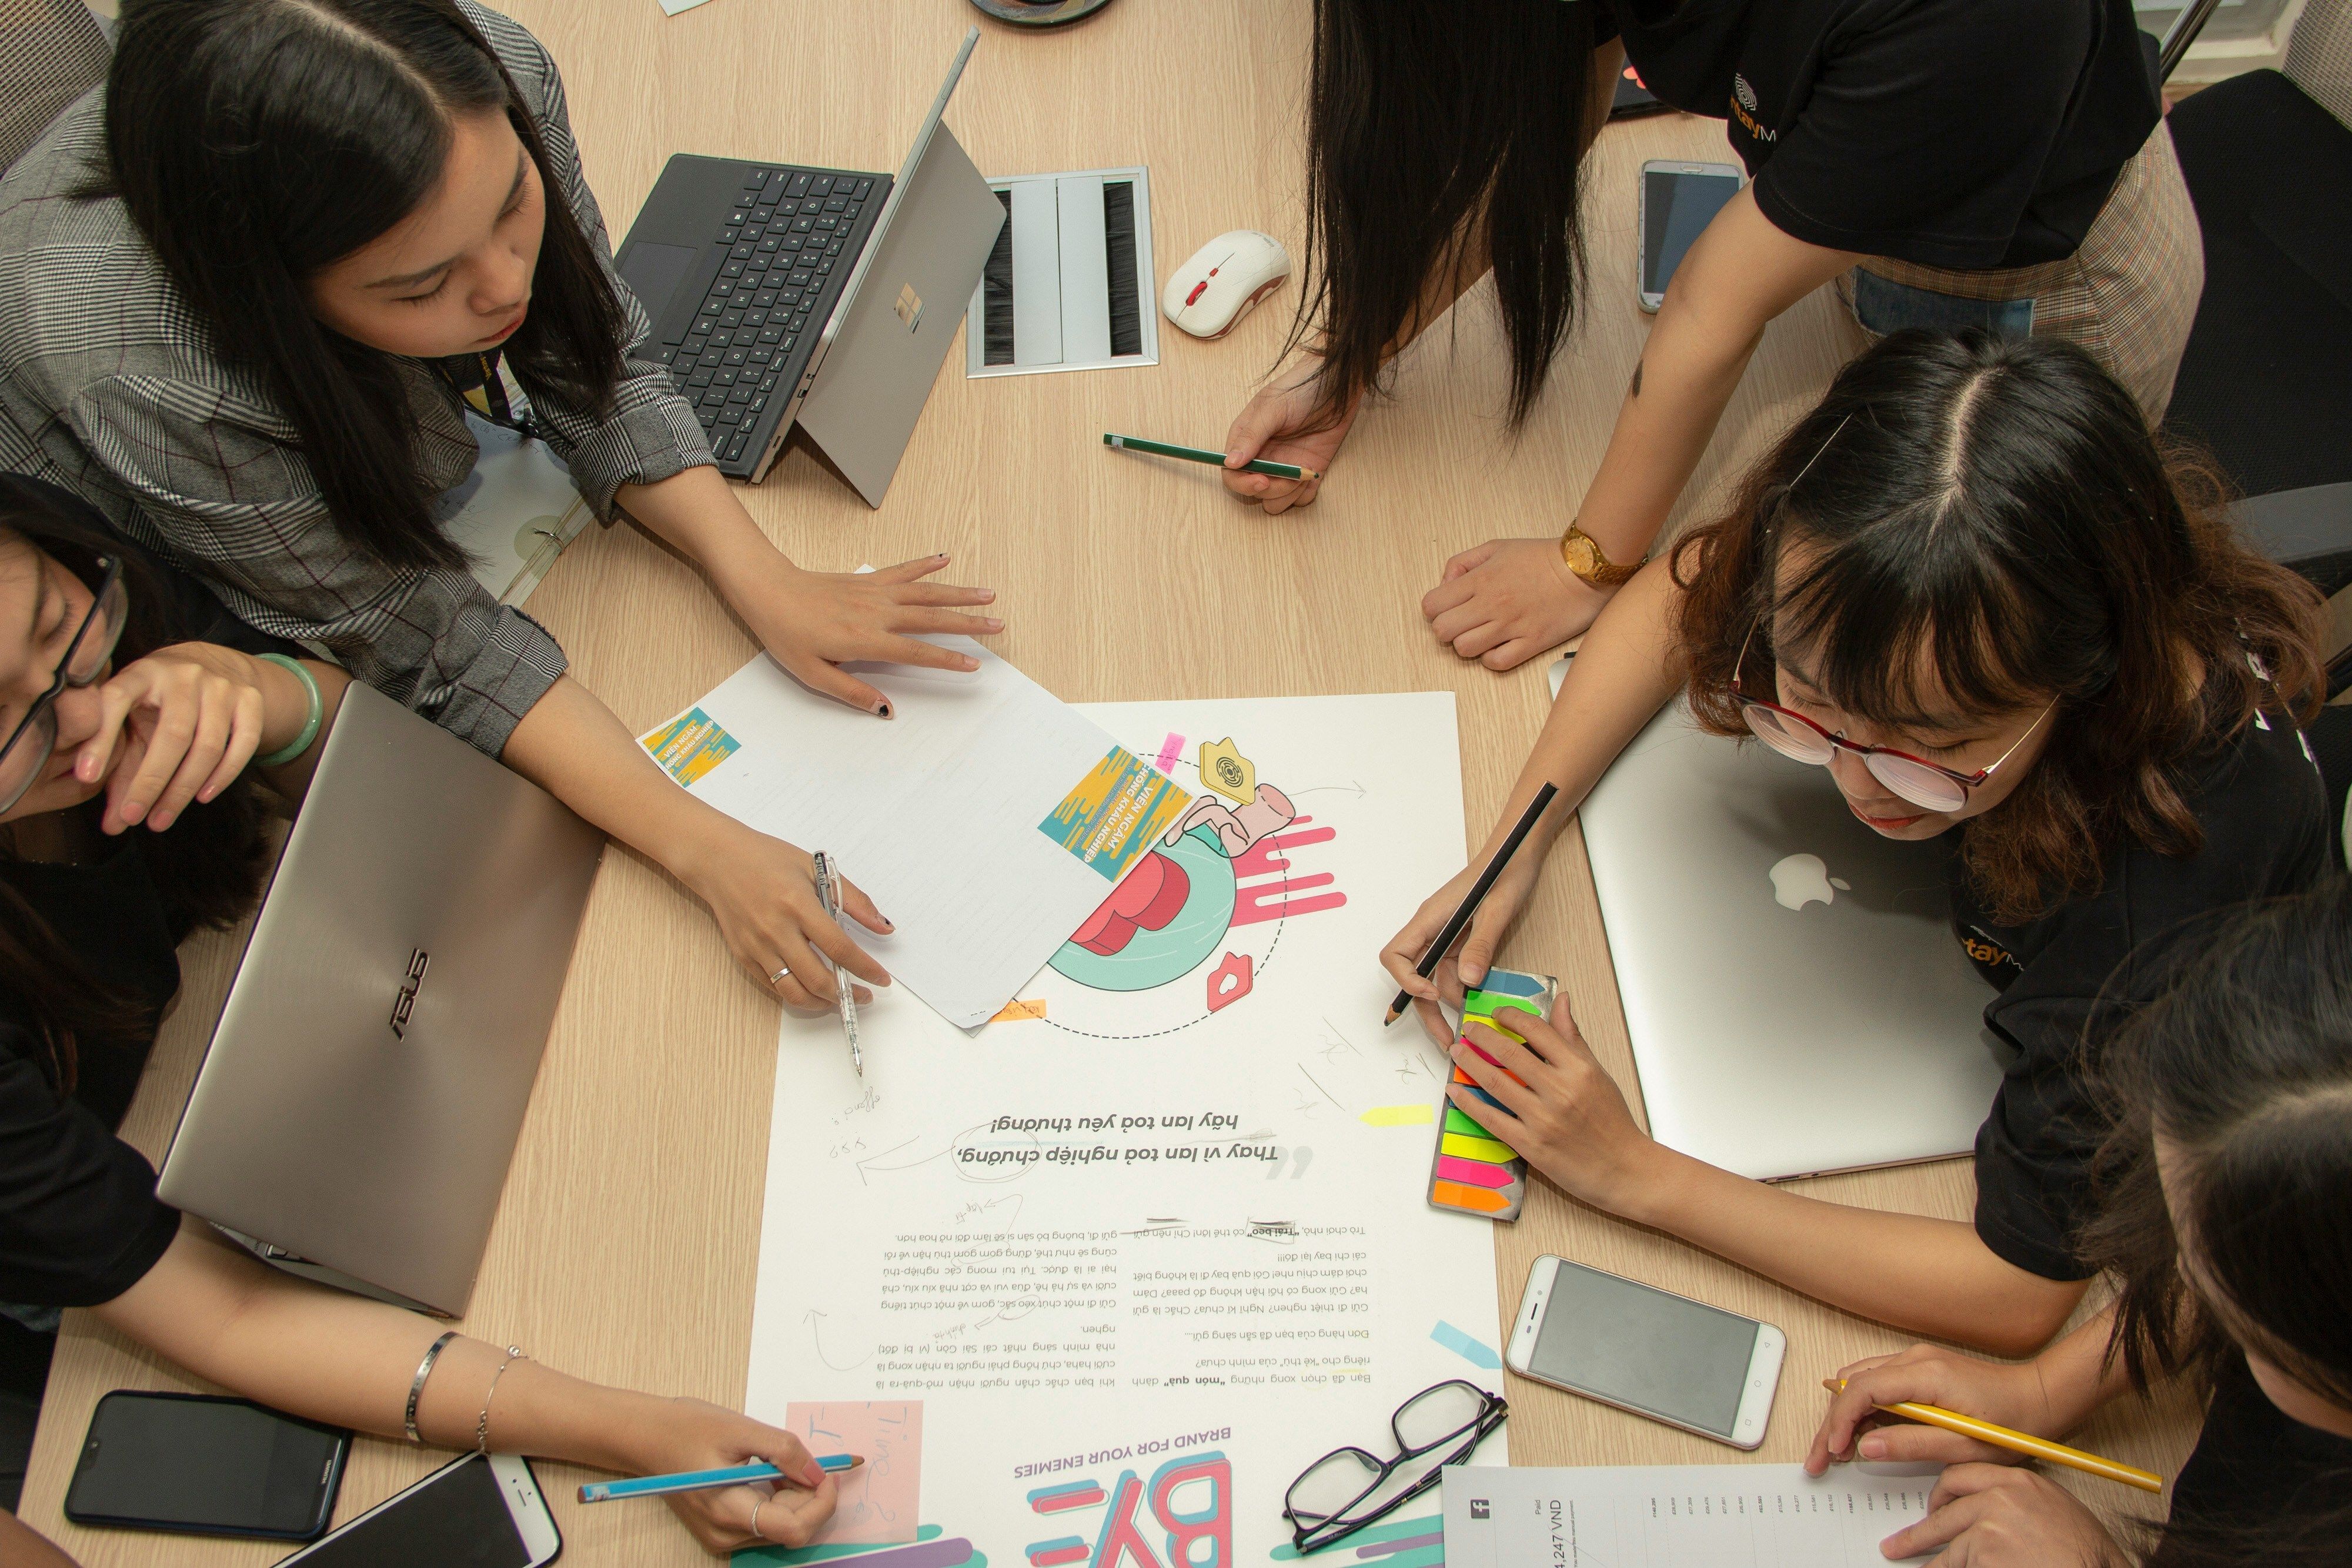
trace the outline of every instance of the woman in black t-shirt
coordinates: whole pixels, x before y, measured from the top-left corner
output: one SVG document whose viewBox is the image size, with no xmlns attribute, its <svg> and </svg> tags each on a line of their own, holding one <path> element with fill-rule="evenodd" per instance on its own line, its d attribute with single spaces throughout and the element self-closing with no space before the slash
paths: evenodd
<svg viewBox="0 0 2352 1568">
<path fill-rule="evenodd" d="M 1890 1558 L 1945 1550 L 1979 1568 L 2102 1568 L 2120 1555 L 2113 1539 L 2074 1499 L 2011 1455 L 1926 1427 L 1885 1420 L 1873 1408 L 1907 1400 L 1933 1404 L 2037 1435 L 2063 1437 L 2128 1386 L 2144 1392 L 2158 1371 L 2192 1370 L 2209 1382 L 2211 1396 L 2199 1444 L 2172 1486 L 2168 1521 L 2146 1557 L 2152 1568 L 2343 1563 L 2352 1539 L 2352 884 L 2339 879 L 2317 894 L 2279 903 L 2236 922 L 2120 1040 L 2110 1071 L 2122 1113 L 2103 1161 L 2109 1207 L 2084 1238 L 2084 1249 L 2116 1276 L 2119 1302 L 2027 1364 L 1991 1364 L 1929 1345 L 1851 1365 L 1806 1460 L 1816 1475 L 1834 1458 L 1948 1463 L 1931 1516 L 1885 1542 Z"/>
<path fill-rule="evenodd" d="M 1228 434 L 1227 488 L 1276 512 L 1313 500 L 1318 487 L 1237 471 L 1254 455 L 1300 463 L 1327 474 L 1364 394 L 1404 346 L 1490 268 L 1510 360 L 1512 423 L 1528 415 L 1583 299 L 1580 158 L 1605 115 L 1622 60 L 1667 104 L 1719 120 L 1752 181 L 1712 222 L 1682 259 L 1631 380 L 1605 455 L 1579 504 L 1564 504 L 1549 537 L 1491 540 L 1451 558 L 1422 609 L 1457 654 L 1505 670 L 1584 630 L 1647 552 L 1687 483 L 1767 325 L 1816 287 L 1838 278 L 1866 329 L 1987 328 L 2075 340 L 2130 388 L 2152 424 L 2161 416 L 2201 290 L 2202 247 L 2128 0 L 1318 0 L 1309 135 L 1311 259 L 1320 264 L 1299 321 L 1311 341 L 1243 411 Z"/>
<path fill-rule="evenodd" d="M 801 1546 L 832 1510 L 835 1490 L 789 1433 L 698 1401 L 665 1399 L 587 1384 L 455 1333 L 419 1315 L 319 1287 L 265 1268 L 160 1202 L 148 1159 L 115 1134 L 179 976 L 175 945 L 197 920 L 229 921 L 253 895 L 260 867 L 260 815 L 246 778 L 248 763 L 279 793 L 299 793 L 345 679 L 332 665 L 173 636 L 206 626 L 204 592 L 120 544 L 91 508 L 49 485 L 0 476 L 0 1310 L 23 1326 L 53 1329 L 59 1308 L 89 1307 L 105 1325 L 208 1381 L 291 1413 L 334 1425 L 469 1448 L 483 1431 L 493 1445 L 641 1475 L 772 1460 L 794 1479 L 772 1495 L 740 1487 L 671 1500 L 697 1540 L 714 1553 L 761 1541 Z"/>
<path fill-rule="evenodd" d="M 1727 513 L 1646 567 L 1593 626 L 1483 852 L 1427 901 L 1380 956 L 1432 1030 L 1504 1110 L 1461 1098 L 1464 1109 L 1576 1197 L 1697 1244 L 1849 1312 L 2016 1355 L 2039 1347 L 2065 1322 L 2093 1272 L 2068 1246 L 2088 1208 L 2100 1123 L 2081 1085 L 2086 1044 L 2157 991 L 2166 957 L 2147 946 L 2197 915 L 2309 886 L 2327 863 L 2324 791 L 2294 720 L 2319 694 L 2314 593 L 2299 579 L 2244 551 L 2194 471 L 2164 461 L 2126 392 L 2071 345 L 1970 333 L 1891 336 L 1846 367 L 1823 400 L 1746 476 Z M 2000 988 L 1984 1022 L 2015 1051 L 1977 1142 L 1974 1225 L 1824 1203 L 1731 1175 L 1651 1142 L 1560 1009 L 1522 1045 L 1476 1027 L 1471 1037 L 1521 1083 L 1453 1040 L 1436 1004 L 1483 973 L 1541 873 L 1545 852 L 1600 775 L 1658 709 L 1684 687 L 1701 727 L 1828 767 L 1849 809 L 1882 836 L 1909 841 L 1952 836 L 1960 942 Z M 1474 878 L 1546 780 L 1560 792 L 1481 906 L 1455 960 L 1425 981 L 1413 969 Z M 1791 973 L 1783 1004 L 1801 1006 L 1810 979 Z"/>
</svg>

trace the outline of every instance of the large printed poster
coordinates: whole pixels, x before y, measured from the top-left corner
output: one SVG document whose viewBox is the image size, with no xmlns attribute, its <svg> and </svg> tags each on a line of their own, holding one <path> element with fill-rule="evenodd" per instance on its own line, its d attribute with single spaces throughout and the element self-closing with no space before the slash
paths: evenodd
<svg viewBox="0 0 2352 1568">
<path fill-rule="evenodd" d="M 750 1561 L 852 1560 L 859 1568 L 950 1568 L 982 1563 L 1098 1568 L 1230 1568 L 1292 1558 L 1280 1500 L 1294 1475 L 1344 1444 L 1388 1456 L 1391 1411 L 1420 1389 L 1455 1376 L 1500 1389 L 1492 1225 L 1426 1205 L 1430 1149 L 1449 1065 L 1409 1019 L 1381 1029 L 1391 994 L 1374 955 L 1414 904 L 1462 865 L 1464 836 L 1453 697 L 1423 695 L 1095 705 L 1087 713 L 1190 800 L 1042 973 L 991 1023 L 963 1032 L 910 997 L 886 992 L 863 1013 L 865 1078 L 854 1074 L 836 1019 L 785 1018 L 781 1033 L 747 1408 L 769 1420 L 806 1401 L 920 1401 L 920 1497 L 894 1542 L 746 1553 Z M 1434 1491 L 1348 1546 L 1384 1546 L 1379 1568 L 1424 1568 L 1442 1560 Z M 1477 1458 L 1503 1463 L 1499 1434 Z"/>
</svg>

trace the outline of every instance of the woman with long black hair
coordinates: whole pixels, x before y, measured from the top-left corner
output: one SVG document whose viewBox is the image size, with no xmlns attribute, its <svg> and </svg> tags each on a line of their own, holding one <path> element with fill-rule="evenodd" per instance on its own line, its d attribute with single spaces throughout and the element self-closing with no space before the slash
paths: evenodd
<svg viewBox="0 0 2352 1568">
<path fill-rule="evenodd" d="M 1311 341 L 1240 413 L 1227 436 L 1227 488 L 1276 512 L 1313 501 L 1322 480 L 1296 484 L 1237 471 L 1255 455 L 1302 463 L 1327 475 L 1361 403 L 1398 352 L 1490 270 L 1509 359 L 1509 423 L 1525 421 L 1584 303 L 1580 160 L 1606 113 L 1622 60 L 1667 104 L 1719 120 L 1753 180 L 1689 247 L 1648 336 L 1599 471 L 1548 538 L 1492 540 L 1452 557 L 1422 609 L 1457 654 L 1505 670 L 1582 631 L 1641 562 L 1683 491 L 1768 324 L 1815 287 L 1840 277 L 1864 329 L 1987 328 L 2075 340 L 2130 388 L 2151 423 L 2162 413 L 2201 289 L 2202 246 L 2127 0 L 1316 0 L 1308 149 L 1311 287 L 1303 296 L 1298 331 Z"/>
<path fill-rule="evenodd" d="M 1725 512 L 1647 565 L 1596 622 L 1473 868 L 1437 889 L 1379 955 L 1432 1032 L 1502 1108 L 1454 1090 L 1464 1109 L 1575 1198 L 1691 1242 L 1838 1307 L 1899 1326 L 2018 1355 L 2040 1347 L 2065 1322 L 2094 1274 L 2073 1243 L 2093 1206 L 2100 1121 L 2084 1070 L 2103 1037 L 2160 988 L 2172 961 L 2161 939 L 2197 916 L 2313 885 L 2331 856 L 2324 786 L 2297 724 L 2317 712 L 2316 594 L 2236 541 L 2209 476 L 2158 449 L 2129 393 L 2074 346 L 1971 332 L 1895 334 L 1864 352 L 1746 476 Z M 2012 1051 L 1974 1146 L 1975 1210 L 1970 1222 L 1858 1208 L 1744 1178 L 1652 1141 L 1560 1008 L 1516 1043 L 1478 1025 L 1458 1044 L 1438 1004 L 1480 978 L 1535 886 L 1549 846 L 1617 755 L 1679 691 L 1701 727 L 1827 769 L 1849 810 L 1885 839 L 1949 844 L 1955 939 L 1995 991 L 1982 1024 Z M 1414 967 L 1486 861 L 1547 780 L 1559 792 L 1482 904 L 1456 955 L 1426 981 Z M 1769 1006 L 1801 1006 L 1809 977 L 1793 972 Z"/>
<path fill-rule="evenodd" d="M 679 1518 L 713 1553 L 761 1542 L 802 1545 L 833 1509 L 834 1490 L 790 1434 L 714 1405 L 600 1387 L 404 1311 L 317 1286 L 264 1267 L 161 1201 L 148 1160 L 116 1135 L 180 977 L 176 946 L 197 924 L 227 925 L 252 904 L 265 863 L 258 779 L 279 795 L 298 798 L 345 684 L 336 666 L 299 656 L 233 621 L 198 584 L 119 541 L 98 513 L 55 486 L 0 475 L 0 1396 L 36 1400 L 60 1309 L 89 1308 L 111 1330 L 219 1386 L 306 1417 L 416 1442 L 545 1455 L 640 1475 L 772 1460 L 790 1478 L 773 1492 L 740 1487 L 674 1500 Z M 0 1562 L 23 1547 L 0 1531 Z"/>
<path fill-rule="evenodd" d="M 2118 1041 L 2104 1072 L 2116 1125 L 2101 1161 L 2106 1200 L 2083 1247 L 2118 1286 L 2118 1302 L 2028 1364 L 1993 1364 L 1927 1344 L 1849 1366 L 1805 1462 L 1818 1475 L 1832 1458 L 1947 1463 L 1929 1518 L 1887 1540 L 1890 1558 L 1939 1552 L 1973 1568 L 2108 1568 L 2124 1557 L 2115 1539 L 2075 1499 L 2008 1452 L 1874 1413 L 1902 1401 L 1930 1403 L 2038 1435 L 2063 1437 L 2126 1388 L 2145 1393 L 2159 1374 L 2189 1372 L 2210 1395 L 2200 1441 L 2171 1487 L 2168 1519 L 2146 1545 L 2147 1568 L 2342 1564 L 2352 1547 L 2352 883 L 2338 879 L 2316 894 L 2268 905 L 2203 936 L 2208 948 Z"/>
<path fill-rule="evenodd" d="M 522 27 L 467 0 L 130 0 L 108 82 L 65 114 L 0 185 L 0 466 L 56 481 L 89 499 L 126 536 L 208 580 L 237 615 L 265 632 L 331 649 L 354 674 L 544 785 L 583 817 L 665 865 L 709 904 L 740 963 L 793 1005 L 829 1005 L 835 981 L 814 948 L 870 984 L 887 976 L 821 909 L 806 853 L 724 819 L 673 788 L 598 701 L 566 676 L 562 651 L 528 615 L 492 601 L 435 517 L 436 498 L 465 480 L 478 453 L 465 412 L 520 421 L 547 440 L 600 517 L 626 513 L 694 561 L 782 666 L 814 688 L 888 717 L 881 695 L 836 666 L 857 658 L 970 669 L 974 662 L 906 633 L 996 631 L 995 620 L 957 612 L 993 595 L 926 582 L 944 556 L 862 576 L 803 571 L 774 549 L 718 474 L 701 427 L 655 358 L 646 316 L 613 269 L 601 216 L 583 175 L 553 60 Z M 861 892 L 846 906 L 870 930 L 888 928 Z"/>
</svg>

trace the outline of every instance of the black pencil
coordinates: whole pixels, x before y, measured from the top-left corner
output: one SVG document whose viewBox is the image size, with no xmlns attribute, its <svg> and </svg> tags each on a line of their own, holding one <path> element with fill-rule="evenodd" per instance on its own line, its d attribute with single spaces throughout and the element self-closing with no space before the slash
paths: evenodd
<svg viewBox="0 0 2352 1568">
<path fill-rule="evenodd" d="M 1543 785 L 1512 831 L 1418 963 L 1415 973 L 1426 979 L 1472 920 L 1490 889 L 1557 793 L 1556 786 L 1549 781 Z M 1413 1001 L 1410 992 L 1401 989 L 1387 1014 L 1383 1027 L 1392 1024 Z"/>
</svg>

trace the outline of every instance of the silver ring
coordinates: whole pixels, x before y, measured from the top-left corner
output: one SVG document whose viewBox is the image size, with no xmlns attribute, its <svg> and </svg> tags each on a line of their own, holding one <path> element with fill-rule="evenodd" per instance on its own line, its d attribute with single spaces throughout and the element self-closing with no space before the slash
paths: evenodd
<svg viewBox="0 0 2352 1568">
<path fill-rule="evenodd" d="M 791 973 L 789 967 L 782 967 L 768 977 L 768 982 L 772 988 L 780 985 Z"/>
<path fill-rule="evenodd" d="M 767 1539 L 761 1531 L 759 1524 L 760 1513 L 766 1500 L 772 1500 L 772 1494 L 761 1498 L 755 1504 L 751 1521 L 751 1532 L 754 1539 L 763 1541 Z"/>
</svg>

